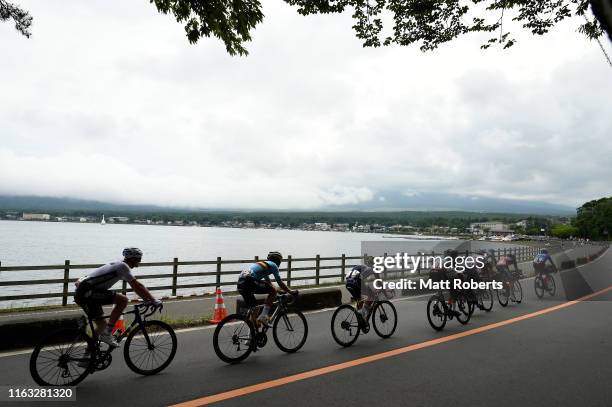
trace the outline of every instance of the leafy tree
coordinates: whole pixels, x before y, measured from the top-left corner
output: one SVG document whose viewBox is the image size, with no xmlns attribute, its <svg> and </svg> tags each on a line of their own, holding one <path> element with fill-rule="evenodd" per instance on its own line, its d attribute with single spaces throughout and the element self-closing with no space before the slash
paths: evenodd
<svg viewBox="0 0 612 407">
<path fill-rule="evenodd" d="M 574 221 L 574 225 L 578 228 L 581 237 L 599 240 L 600 239 L 607 239 L 612 232 L 612 197 L 589 201 L 577 209 L 577 216 Z"/>
<path fill-rule="evenodd" d="M 574 226 L 565 224 L 557 224 L 551 227 L 551 233 L 552 236 L 565 239 L 573 236 L 577 236 L 578 232 L 578 228 Z"/>
<path fill-rule="evenodd" d="M 264 16 L 261 10 L 261 3 L 257 0 L 150 0 L 162 14 L 172 14 L 178 22 L 184 24 L 187 37 L 190 43 L 195 43 L 202 37 L 208 37 L 212 35 L 220 39 L 224 42 L 227 52 L 231 55 L 245 55 L 249 52 L 244 48 L 243 44 L 251 39 L 250 31 L 262 21 Z"/>
<path fill-rule="evenodd" d="M 525 29 L 536 35 L 543 35 L 564 19 L 574 16 L 584 16 L 586 21 L 578 26 L 578 30 L 591 39 L 598 38 L 603 33 L 601 24 L 595 19 L 589 20 L 585 15 L 590 0 L 283 0 L 294 7 L 300 15 L 340 13 L 350 11 L 354 20 L 353 30 L 366 47 L 419 44 L 422 51 L 432 50 L 465 34 L 477 32 L 491 33 L 491 37 L 481 48 L 487 48 L 495 44 L 508 48 L 517 42 L 506 29 L 508 20 L 518 22 Z M 251 40 L 251 32 L 263 19 L 262 5 L 259 0 L 149 0 L 161 13 L 171 15 L 183 25 L 189 42 L 196 43 L 200 38 L 213 36 L 222 40 L 229 55 L 248 55 L 245 43 Z M 32 18 L 28 13 L 5 0 L 0 0 L 0 16 L 3 21 L 13 19 L 16 23 L 16 28 L 23 34 L 29 37 Z"/>
<path fill-rule="evenodd" d="M 462 35 L 475 32 L 496 33 L 481 47 L 486 49 L 495 43 L 510 48 L 516 41 L 509 31 L 504 31 L 504 22 L 511 20 L 520 23 L 522 27 L 535 35 L 543 35 L 564 19 L 574 16 L 585 16 L 586 21 L 577 28 L 590 39 L 601 37 L 603 31 L 597 20 L 587 20 L 585 14 L 589 0 L 283 0 L 296 8 L 300 15 L 341 13 L 351 9 L 354 22 L 353 29 L 365 47 L 420 44 L 421 51 L 431 50 Z M 250 30 L 263 20 L 260 1 L 255 0 L 151 0 L 163 14 L 173 14 L 179 23 L 184 23 L 189 41 L 194 44 L 200 37 L 213 35 L 221 39 L 231 55 L 248 55 L 243 43 L 251 40 Z M 387 21 L 393 21 L 392 27 L 385 31 Z"/>
<path fill-rule="evenodd" d="M 23 35 L 29 38 L 31 34 L 30 28 L 32 23 L 32 16 L 26 11 L 25 11 L 15 4 L 9 2 L 5 0 L 0 0 L 0 21 L 3 22 L 10 20 L 13 20 L 15 24 L 15 28 Z"/>
</svg>

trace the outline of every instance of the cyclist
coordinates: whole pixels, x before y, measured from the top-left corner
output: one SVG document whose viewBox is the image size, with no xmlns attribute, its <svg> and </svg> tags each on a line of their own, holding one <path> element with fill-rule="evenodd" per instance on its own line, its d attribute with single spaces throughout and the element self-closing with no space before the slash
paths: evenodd
<svg viewBox="0 0 612 407">
<path fill-rule="evenodd" d="M 139 248 L 124 248 L 123 253 L 123 260 L 108 263 L 98 268 L 91 273 L 79 279 L 76 283 L 76 289 L 74 297 L 75 302 L 79 305 L 94 322 L 96 326 L 96 333 L 100 341 L 104 342 L 111 346 L 119 346 L 112 334 L 112 329 L 129 302 L 127 296 L 110 290 L 113 285 L 120 280 L 126 281 L 137 294 L 146 301 L 152 302 L 156 307 L 162 303 L 153 297 L 147 288 L 132 275 L 131 270 L 140 264 L 143 253 Z M 107 323 L 103 316 L 102 305 L 114 305 Z"/>
<path fill-rule="evenodd" d="M 258 322 L 267 323 L 270 310 L 277 295 L 277 290 L 271 282 L 270 275 L 272 274 L 276 282 L 282 290 L 295 296 L 299 292 L 296 290 L 291 290 L 282 280 L 280 276 L 279 267 L 282 261 L 282 256 L 280 252 L 273 251 L 268 254 L 266 261 L 259 261 L 249 265 L 247 269 L 240 273 L 237 285 L 238 290 L 248 307 L 253 307 L 257 305 L 255 294 L 268 294 L 262 312 L 254 323 Z"/>
<path fill-rule="evenodd" d="M 549 254 L 547 249 L 541 249 L 539 253 L 534 257 L 533 262 L 533 267 L 536 275 L 541 274 L 541 275 L 546 274 L 553 272 L 557 272 L 558 270 L 552 259 L 552 258 Z M 550 266 L 547 265 L 547 262 L 550 262 Z"/>
<path fill-rule="evenodd" d="M 518 265 L 516 260 L 516 256 L 513 254 L 508 254 L 506 255 L 502 255 L 496 263 L 496 267 L 499 272 L 505 275 L 509 278 L 511 278 L 510 273 L 510 267 L 513 266 L 516 274 L 520 274 L 520 270 L 518 269 Z"/>
<path fill-rule="evenodd" d="M 369 324 L 367 320 L 367 314 L 372 305 L 375 298 L 375 294 L 371 285 L 372 276 L 375 274 L 372 267 L 373 263 L 373 257 L 369 256 L 364 259 L 364 264 L 353 267 L 345 276 L 345 286 L 353 298 L 357 303 L 358 316 L 360 324 L 365 334 L 369 331 Z"/>
</svg>

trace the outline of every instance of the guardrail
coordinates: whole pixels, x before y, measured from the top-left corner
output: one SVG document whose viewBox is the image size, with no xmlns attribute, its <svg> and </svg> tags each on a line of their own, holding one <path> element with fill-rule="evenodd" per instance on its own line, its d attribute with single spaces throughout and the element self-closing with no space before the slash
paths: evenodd
<svg viewBox="0 0 612 407">
<path fill-rule="evenodd" d="M 224 265 L 232 265 L 247 264 L 260 260 L 257 256 L 252 259 L 230 260 L 225 260 L 218 256 L 216 260 L 204 261 L 179 261 L 178 257 L 169 262 L 158 262 L 142 263 L 138 266 L 143 268 L 154 267 L 170 267 L 172 272 L 159 274 L 138 275 L 139 279 L 169 279 L 172 284 L 159 286 L 148 286 L 149 290 L 154 291 L 164 290 L 170 291 L 172 296 L 177 296 L 177 290 L 182 289 L 232 286 L 236 285 L 236 279 L 229 281 L 223 281 L 222 277 L 232 275 L 237 277 L 241 270 L 224 270 Z M 293 258 L 290 254 L 284 261 L 284 266 L 281 270 L 281 275 L 288 285 L 308 285 L 309 280 L 317 286 L 332 279 L 343 283 L 346 270 L 362 262 L 364 256 L 348 256 L 343 254 L 337 257 L 323 257 L 319 255 L 307 258 Z M 70 283 L 77 281 L 76 277 L 70 275 L 72 270 L 95 269 L 103 264 L 72 264 L 70 260 L 65 260 L 64 265 L 22 266 L 15 266 L 3 267 L 0 262 L 0 272 L 39 271 L 63 270 L 63 278 L 4 281 L 0 281 L 0 287 L 15 286 L 44 285 L 53 284 L 62 286 L 61 292 L 47 292 L 43 293 L 0 296 L 0 301 L 8 301 L 32 299 L 44 299 L 61 298 L 62 305 L 66 306 L 70 297 L 75 294 L 70 289 Z M 496 255 L 515 254 L 519 263 L 533 258 L 540 248 L 522 246 L 513 248 L 499 248 Z M 215 271 L 187 272 L 179 272 L 179 266 L 215 266 Z M 179 284 L 179 280 L 187 277 L 207 277 L 214 278 L 214 282 L 207 282 L 192 284 Z M 123 281 L 121 289 L 114 290 L 125 294 L 132 291 Z M 393 269 L 392 273 L 399 273 L 404 277 L 408 269 Z M 306 262 L 314 262 L 314 266 L 299 266 Z M 328 274 L 321 272 L 338 270 L 338 273 Z M 441 255 L 442 253 L 431 252 L 426 255 Z M 459 253 L 467 255 L 474 254 L 467 251 Z M 308 271 L 313 273 L 305 275 Z"/>
</svg>

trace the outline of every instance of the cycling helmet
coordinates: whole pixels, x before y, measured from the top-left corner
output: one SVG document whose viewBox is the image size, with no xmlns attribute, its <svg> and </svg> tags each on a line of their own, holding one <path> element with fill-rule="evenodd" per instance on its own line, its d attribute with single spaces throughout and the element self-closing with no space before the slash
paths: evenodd
<svg viewBox="0 0 612 407">
<path fill-rule="evenodd" d="M 543 247 L 540 251 L 541 254 L 548 254 L 548 250 L 544 248 Z"/>
<path fill-rule="evenodd" d="M 364 259 L 364 265 L 371 267 L 374 265 L 374 257 L 372 256 L 365 256 Z"/>
<path fill-rule="evenodd" d="M 143 253 L 140 249 L 133 247 L 131 248 L 125 248 L 122 253 L 125 259 L 141 259 L 143 255 Z"/>
<path fill-rule="evenodd" d="M 271 261 L 277 265 L 278 266 L 280 266 L 281 263 L 283 258 L 281 253 L 276 251 L 272 251 L 268 253 L 267 260 Z"/>
</svg>

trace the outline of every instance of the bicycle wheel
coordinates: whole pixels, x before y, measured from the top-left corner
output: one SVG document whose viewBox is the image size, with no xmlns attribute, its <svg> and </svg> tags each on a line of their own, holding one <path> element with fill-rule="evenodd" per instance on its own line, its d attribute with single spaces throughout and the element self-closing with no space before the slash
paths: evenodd
<svg viewBox="0 0 612 407">
<path fill-rule="evenodd" d="M 177 347 L 177 338 L 173 329 L 167 324 L 161 321 L 152 320 L 143 322 L 143 324 L 131 331 L 126 340 L 124 348 L 124 358 L 129 368 L 136 373 L 143 375 L 152 375 L 158 373 L 167 367 L 172 361 L 176 353 Z"/>
<path fill-rule="evenodd" d="M 490 312 L 492 310 L 494 301 L 492 289 L 485 289 L 484 290 L 480 290 L 479 295 L 480 300 L 484 311 L 486 312 Z"/>
<path fill-rule="evenodd" d="M 348 304 L 344 304 L 337 308 L 332 316 L 331 323 L 331 331 L 334 339 L 340 346 L 347 347 L 355 343 L 361 332 L 358 319 L 357 310 L 352 306 Z"/>
<path fill-rule="evenodd" d="M 389 338 L 395 332 L 397 325 L 397 312 L 393 304 L 389 301 L 384 300 L 377 303 L 372 313 L 372 320 L 374 331 L 382 338 Z"/>
<path fill-rule="evenodd" d="M 308 325 L 305 317 L 299 310 L 281 311 L 273 323 L 273 337 L 276 344 L 282 351 L 289 353 L 293 353 L 299 350 L 304 344 L 307 338 L 308 332 Z"/>
<path fill-rule="evenodd" d="M 546 280 L 544 279 L 539 275 L 535 278 L 534 283 L 534 288 L 536 296 L 540 299 L 543 297 L 545 289 L 545 284 Z"/>
<path fill-rule="evenodd" d="M 459 315 L 457 315 L 457 319 L 461 324 L 466 325 L 469 321 L 473 312 L 474 307 L 466 298 L 461 298 L 453 303 L 456 304 L 459 311 Z"/>
<path fill-rule="evenodd" d="M 428 320 L 433 329 L 437 331 L 441 331 L 446 325 L 447 317 L 444 304 L 445 301 L 442 295 L 434 295 L 428 300 L 427 307 L 427 314 Z"/>
<path fill-rule="evenodd" d="M 556 292 L 556 283 L 553 277 L 549 275 L 545 281 L 546 289 L 547 290 L 549 295 L 551 296 L 555 296 Z"/>
<path fill-rule="evenodd" d="M 244 315 L 238 314 L 233 314 L 228 316 L 219 323 L 216 328 L 213 337 L 213 345 L 215 352 L 220 359 L 227 363 L 237 363 L 247 358 L 255 346 L 256 340 L 255 329 L 252 323 Z"/>
<path fill-rule="evenodd" d="M 509 299 L 510 295 L 509 288 L 507 283 L 506 280 L 503 280 L 502 283 L 503 284 L 502 288 L 497 290 L 497 298 L 499 303 L 502 307 L 506 307 L 508 304 Z"/>
<path fill-rule="evenodd" d="M 81 329 L 64 329 L 51 334 L 43 339 L 35 348 L 31 355 L 29 365 L 31 376 L 39 386 L 74 386 L 83 380 L 87 375 L 93 371 L 96 351 L 95 341 L 91 338 Z"/>
<path fill-rule="evenodd" d="M 515 302 L 520 304 L 522 302 L 523 298 L 523 293 L 522 286 L 519 280 L 514 280 L 512 288 L 512 292 L 513 298 Z"/>
</svg>

